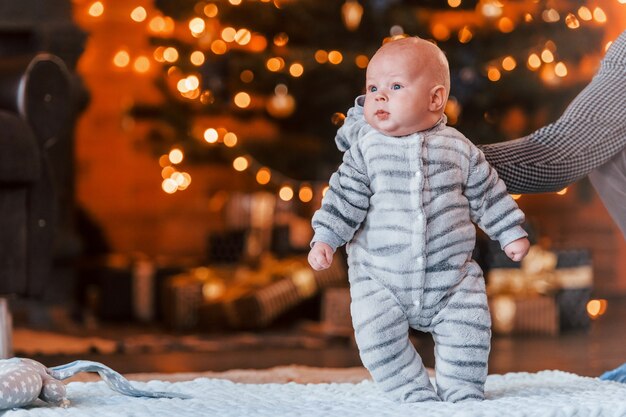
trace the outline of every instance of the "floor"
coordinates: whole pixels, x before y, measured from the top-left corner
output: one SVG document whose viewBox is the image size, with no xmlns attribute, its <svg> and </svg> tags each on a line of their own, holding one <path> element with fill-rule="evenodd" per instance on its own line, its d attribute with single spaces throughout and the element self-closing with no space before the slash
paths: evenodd
<svg viewBox="0 0 626 417">
<path fill-rule="evenodd" d="M 264 332 L 215 335 L 181 334 L 167 333 L 157 329 L 111 326 L 98 329 L 96 335 L 109 341 L 106 350 L 96 345 L 66 354 L 15 349 L 17 355 L 33 357 L 50 366 L 66 363 L 78 359 L 87 359 L 102 362 L 122 373 L 156 372 L 163 373 L 217 371 L 233 369 L 263 369 L 275 366 L 296 364 L 309 366 L 338 368 L 360 366 L 358 353 L 350 338 L 345 335 L 326 331 L 318 326 L 309 324 L 287 329 L 276 329 Z M 626 334 L 626 299 L 611 299 L 605 315 L 594 321 L 588 330 L 563 333 L 557 336 L 493 336 L 489 366 L 491 374 L 518 371 L 533 372 L 548 369 L 557 369 L 587 376 L 597 376 L 626 362 L 626 346 L 623 339 Z M 414 341 L 427 366 L 433 366 L 432 341 L 423 335 L 413 335 Z M 42 334 L 34 334 L 32 342 L 24 342 L 30 347 L 48 345 Z"/>
</svg>

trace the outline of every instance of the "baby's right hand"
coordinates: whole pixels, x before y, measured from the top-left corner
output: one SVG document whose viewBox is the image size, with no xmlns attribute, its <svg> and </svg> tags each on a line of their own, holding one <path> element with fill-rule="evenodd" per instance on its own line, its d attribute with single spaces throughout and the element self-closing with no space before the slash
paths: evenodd
<svg viewBox="0 0 626 417">
<path fill-rule="evenodd" d="M 312 268 L 317 271 L 329 268 L 332 262 L 333 258 L 333 251 L 331 247 L 327 244 L 322 242 L 316 242 L 310 251 L 308 257 L 308 261 Z"/>
</svg>

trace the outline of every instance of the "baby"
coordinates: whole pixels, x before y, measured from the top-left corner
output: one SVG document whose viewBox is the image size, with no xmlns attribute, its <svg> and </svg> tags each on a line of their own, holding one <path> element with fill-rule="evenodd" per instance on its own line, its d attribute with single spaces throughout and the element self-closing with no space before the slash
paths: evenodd
<svg viewBox="0 0 626 417">
<path fill-rule="evenodd" d="M 475 223 L 500 244 L 511 260 L 520 261 L 528 251 L 527 233 L 521 228 L 524 216 L 480 151 L 458 131 L 446 125 L 444 110 L 450 86 L 448 63 L 442 51 L 432 43 L 418 38 L 405 38 L 384 44 L 372 58 L 367 68 L 364 110 L 365 123 L 346 124 L 339 129 L 336 140 L 341 150 L 345 150 L 342 164 L 330 178 L 330 187 L 312 221 L 315 233 L 308 258 L 310 265 L 317 270 L 328 268 L 337 247 L 347 243 L 352 319 L 361 359 L 378 385 L 394 399 L 401 402 L 483 400 L 490 346 L 491 324 L 482 270 L 471 257 L 475 242 Z M 436 391 L 432 386 L 421 359 L 408 337 L 409 327 L 432 334 L 435 343 Z"/>
</svg>

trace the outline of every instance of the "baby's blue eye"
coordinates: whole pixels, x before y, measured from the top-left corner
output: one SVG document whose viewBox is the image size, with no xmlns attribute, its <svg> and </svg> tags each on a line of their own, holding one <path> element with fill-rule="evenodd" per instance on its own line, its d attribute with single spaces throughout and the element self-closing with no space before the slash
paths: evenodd
<svg viewBox="0 0 626 417">
<path fill-rule="evenodd" d="M 370 86 L 370 87 L 369 91 L 371 92 L 375 92 L 377 91 L 377 87 L 374 86 Z"/>
<path fill-rule="evenodd" d="M 399 84 L 393 84 L 392 86 L 392 90 L 398 90 L 402 88 L 403 87 Z"/>
</svg>

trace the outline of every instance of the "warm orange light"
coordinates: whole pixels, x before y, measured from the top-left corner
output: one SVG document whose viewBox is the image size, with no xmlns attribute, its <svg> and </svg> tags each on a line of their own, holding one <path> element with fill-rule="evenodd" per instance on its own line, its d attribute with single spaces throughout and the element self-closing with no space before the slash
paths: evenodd
<svg viewBox="0 0 626 417">
<path fill-rule="evenodd" d="M 251 101 L 251 98 L 249 94 L 245 92 L 240 92 L 235 95 L 233 100 L 236 106 L 240 108 L 246 108 L 250 105 Z"/>
<path fill-rule="evenodd" d="M 568 72 L 566 65 L 562 62 L 558 62 L 555 67 L 555 74 L 560 77 L 564 77 L 567 76 Z"/>
<path fill-rule="evenodd" d="M 211 91 L 207 90 L 203 90 L 205 91 L 202 91 L 199 97 L 202 104 L 211 104 L 213 103 L 215 99 Z"/>
<path fill-rule="evenodd" d="M 251 41 L 248 46 L 248 49 L 254 52 L 260 52 L 264 51 L 267 47 L 267 40 L 264 35 L 253 33 Z"/>
<path fill-rule="evenodd" d="M 104 12 L 104 6 L 102 2 L 98 1 L 97 1 L 93 3 L 92 3 L 88 10 L 88 14 L 93 17 L 97 17 L 101 16 Z"/>
<path fill-rule="evenodd" d="M 186 172 L 182 172 L 178 177 L 177 175 L 176 181 L 178 185 L 178 190 L 184 190 L 188 188 L 192 180 L 190 175 Z"/>
<path fill-rule="evenodd" d="M 210 3 L 206 5 L 205 5 L 203 9 L 204 14 L 208 17 L 211 18 L 216 17 L 218 14 L 218 7 L 214 3 Z"/>
<path fill-rule="evenodd" d="M 136 72 L 143 73 L 149 71 L 151 65 L 150 62 L 149 58 L 145 56 L 140 56 L 135 60 L 134 64 L 134 68 Z"/>
<path fill-rule="evenodd" d="M 149 27 L 151 31 L 156 33 L 163 32 L 166 30 L 166 24 L 165 19 L 161 16 L 155 16 L 155 17 L 151 19 L 149 23 Z"/>
<path fill-rule="evenodd" d="M 323 50 L 317 50 L 315 54 L 315 59 L 318 63 L 323 64 L 327 62 L 328 62 L 328 55 L 327 51 Z"/>
<path fill-rule="evenodd" d="M 509 33 L 513 31 L 515 26 L 513 22 L 510 18 L 506 17 L 502 17 L 498 22 L 498 28 L 501 32 L 505 33 Z"/>
<path fill-rule="evenodd" d="M 241 4 L 242 2 L 242 0 L 229 0 L 229 3 L 233 5 L 237 5 L 236 6 Z"/>
<path fill-rule="evenodd" d="M 554 65 L 548 64 L 550 65 L 545 65 L 540 72 L 540 76 L 541 80 L 547 84 L 550 84 L 555 85 L 559 80 L 554 71 Z"/>
<path fill-rule="evenodd" d="M 303 65 L 299 63 L 294 63 L 290 66 L 289 71 L 290 75 L 294 77 L 299 77 L 303 75 L 304 69 Z"/>
<path fill-rule="evenodd" d="M 256 177 L 257 182 L 262 185 L 268 184 L 271 179 L 271 171 L 267 168 L 263 167 L 257 172 Z"/>
<path fill-rule="evenodd" d="M 503 69 L 507 71 L 511 71 L 516 68 L 517 64 L 515 60 L 512 56 L 506 56 L 502 61 L 502 65 Z"/>
<path fill-rule="evenodd" d="M 445 25 L 441 23 L 437 23 L 432 26 L 431 31 L 431 32 L 436 40 L 443 41 L 449 39 L 450 35 L 450 29 Z"/>
<path fill-rule="evenodd" d="M 531 70 L 535 70 L 539 68 L 541 65 L 541 60 L 537 54 L 533 53 L 529 57 L 527 62 L 528 66 Z"/>
<path fill-rule="evenodd" d="M 545 22 L 552 23 L 556 22 L 560 20 L 560 15 L 557 10 L 550 8 L 552 9 L 547 9 L 542 12 L 542 17 Z"/>
<path fill-rule="evenodd" d="M 568 189 L 567 187 L 555 193 L 558 195 L 565 195 L 567 193 Z"/>
<path fill-rule="evenodd" d="M 172 178 L 168 178 L 162 181 L 162 188 L 166 193 L 171 194 L 175 193 L 178 189 L 178 183 L 174 180 Z"/>
<path fill-rule="evenodd" d="M 138 22 L 143 22 L 147 17 L 147 13 L 144 7 L 138 6 L 131 11 L 130 16 L 133 21 Z"/>
<path fill-rule="evenodd" d="M 511 197 L 515 200 L 517 200 L 521 198 L 521 194 L 511 194 Z"/>
<path fill-rule="evenodd" d="M 472 39 L 473 35 L 471 31 L 468 26 L 464 26 L 458 33 L 458 38 L 461 43 L 467 43 Z"/>
<path fill-rule="evenodd" d="M 128 52 L 124 50 L 121 50 L 116 53 L 113 59 L 113 62 L 115 66 L 122 68 L 128 66 L 130 62 L 130 57 Z"/>
<path fill-rule="evenodd" d="M 222 55 L 226 53 L 228 48 L 226 43 L 222 40 L 221 39 L 217 39 L 211 43 L 211 51 L 217 55 Z"/>
<path fill-rule="evenodd" d="M 279 191 L 279 197 L 284 201 L 289 201 L 293 198 L 294 194 L 293 189 L 289 186 L 283 186 Z"/>
<path fill-rule="evenodd" d="M 366 69 L 369 62 L 369 58 L 365 55 L 358 55 L 355 59 L 355 63 L 358 68 L 362 69 Z"/>
<path fill-rule="evenodd" d="M 190 90 L 194 90 L 198 88 L 200 83 L 200 81 L 198 77 L 194 75 L 191 75 L 186 78 L 186 84 L 188 89 Z"/>
<path fill-rule="evenodd" d="M 205 56 L 203 52 L 201 51 L 195 51 L 190 54 L 190 61 L 193 65 L 197 66 L 201 66 L 205 61 Z"/>
<path fill-rule="evenodd" d="M 249 83 L 253 81 L 254 79 L 254 73 L 250 70 L 245 70 L 240 73 L 240 77 L 241 81 L 245 83 Z"/>
<path fill-rule="evenodd" d="M 339 64 L 343 61 L 343 56 L 339 51 L 333 50 L 328 53 L 328 61 L 332 64 L 338 65 Z"/>
<path fill-rule="evenodd" d="M 176 66 L 171 66 L 167 71 L 167 75 L 171 77 L 181 77 L 182 75 L 181 69 Z"/>
<path fill-rule="evenodd" d="M 236 134 L 232 132 L 229 132 L 224 135 L 223 140 L 224 145 L 228 147 L 232 147 L 236 146 L 238 139 Z"/>
<path fill-rule="evenodd" d="M 156 48 L 153 53 L 153 58 L 158 62 L 165 62 L 165 60 L 163 54 L 165 47 L 161 46 L 160 46 Z"/>
<path fill-rule="evenodd" d="M 580 27 L 580 23 L 574 14 L 570 13 L 566 16 L 566 17 L 565 21 L 568 28 L 572 29 L 576 29 Z"/>
<path fill-rule="evenodd" d="M 176 172 L 176 169 L 171 166 L 166 166 L 162 169 L 161 174 L 162 178 L 165 179 L 170 178 L 173 173 Z M 167 157 L 169 161 L 169 154 Z"/>
<path fill-rule="evenodd" d="M 175 21 L 170 17 L 165 15 L 164 20 L 164 24 L 163 33 L 167 34 L 170 33 L 174 32 L 175 28 Z"/>
<path fill-rule="evenodd" d="M 227 42 L 233 42 L 235 38 L 237 32 L 235 28 L 231 27 L 227 27 L 222 30 L 221 35 L 222 39 Z"/>
<path fill-rule="evenodd" d="M 250 43 L 252 36 L 251 32 L 247 29 L 239 29 L 236 33 L 234 37 L 234 41 L 238 44 L 244 46 Z"/>
<path fill-rule="evenodd" d="M 196 90 L 190 90 L 185 92 L 181 92 L 181 95 L 186 98 L 192 100 L 193 100 L 197 99 L 200 95 L 200 90 L 198 89 L 194 89 Z"/>
<path fill-rule="evenodd" d="M 608 305 L 607 300 L 603 299 L 592 299 L 587 303 L 586 307 L 588 315 L 592 319 L 596 319 L 601 316 L 606 312 Z"/>
<path fill-rule="evenodd" d="M 267 60 L 266 65 L 267 69 L 273 72 L 275 72 L 279 71 L 284 67 L 285 63 L 284 64 L 284 59 L 280 57 L 272 57 Z"/>
<path fill-rule="evenodd" d="M 489 80 L 493 82 L 499 81 L 498 80 L 501 78 L 501 74 L 499 70 L 498 69 L 494 67 L 489 67 L 487 75 Z"/>
<path fill-rule="evenodd" d="M 195 17 L 189 21 L 188 26 L 192 34 L 197 35 L 203 33 L 206 27 L 205 20 L 199 17 Z"/>
<path fill-rule="evenodd" d="M 169 155 L 165 154 L 167 155 L 161 155 L 163 156 L 159 157 L 159 165 L 163 168 L 169 165 L 170 163 L 169 159 Z"/>
<path fill-rule="evenodd" d="M 213 128 L 209 128 L 204 131 L 203 137 L 204 139 L 207 143 L 213 143 L 217 142 L 218 138 L 218 133 L 216 129 Z"/>
<path fill-rule="evenodd" d="M 163 56 L 166 62 L 173 63 L 177 61 L 179 57 L 179 54 L 176 48 L 172 47 L 167 47 L 163 52 Z"/>
<path fill-rule="evenodd" d="M 596 7 L 593 12 L 593 16 L 595 20 L 599 23 L 604 23 L 607 21 L 607 17 L 604 11 L 600 7 Z"/>
<path fill-rule="evenodd" d="M 486 17 L 491 18 L 495 18 L 501 16 L 503 9 L 503 4 L 498 0 L 485 0 L 481 2 L 480 1 L 479 5 L 481 13 Z"/>
<path fill-rule="evenodd" d="M 544 49 L 541 54 L 541 58 L 543 62 L 547 63 L 551 63 L 554 61 L 554 57 L 553 53 L 549 50 L 548 49 Z"/>
<path fill-rule="evenodd" d="M 233 166 L 235 170 L 240 171 L 240 172 L 245 170 L 248 168 L 249 164 L 248 160 L 244 157 L 241 156 L 236 158 L 233 162 Z"/>
<path fill-rule="evenodd" d="M 592 13 L 591 12 L 587 7 L 583 6 L 578 9 L 578 14 L 581 19 L 585 21 L 588 21 L 592 19 L 593 17 Z"/>
<path fill-rule="evenodd" d="M 173 164 L 177 164 L 181 163 L 184 157 L 182 150 L 178 148 L 174 148 L 169 152 L 168 157 L 171 163 Z"/>
<path fill-rule="evenodd" d="M 288 42 L 289 38 L 287 34 L 283 32 L 276 34 L 273 39 L 274 44 L 277 46 L 281 47 L 285 46 Z"/>
<path fill-rule="evenodd" d="M 301 201 L 306 203 L 311 201 L 313 197 L 313 191 L 311 187 L 306 185 L 305 185 L 300 188 L 298 195 Z"/>
<path fill-rule="evenodd" d="M 322 190 L 322 196 L 323 198 L 329 189 L 329 186 L 325 186 Z"/>
<path fill-rule="evenodd" d="M 455 8 L 461 5 L 461 0 L 448 0 L 448 4 L 450 7 Z"/>
</svg>

